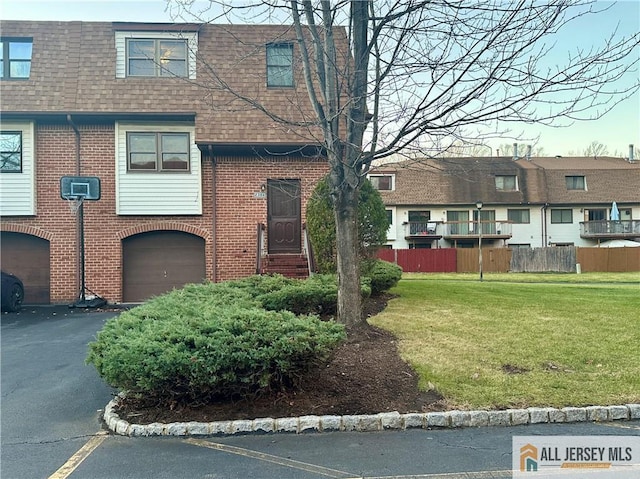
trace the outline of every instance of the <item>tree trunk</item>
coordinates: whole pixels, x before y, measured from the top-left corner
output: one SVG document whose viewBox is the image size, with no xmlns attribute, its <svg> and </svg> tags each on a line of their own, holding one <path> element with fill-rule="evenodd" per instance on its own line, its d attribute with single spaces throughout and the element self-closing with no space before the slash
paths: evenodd
<svg viewBox="0 0 640 479">
<path fill-rule="evenodd" d="M 358 189 L 348 186 L 342 189 L 338 195 L 335 202 L 337 258 L 338 290 L 338 307 L 337 316 L 340 323 L 350 326 L 357 324 L 361 321 L 361 299 L 359 265 L 357 249 L 358 240 L 357 227 L 357 217 Z"/>
</svg>

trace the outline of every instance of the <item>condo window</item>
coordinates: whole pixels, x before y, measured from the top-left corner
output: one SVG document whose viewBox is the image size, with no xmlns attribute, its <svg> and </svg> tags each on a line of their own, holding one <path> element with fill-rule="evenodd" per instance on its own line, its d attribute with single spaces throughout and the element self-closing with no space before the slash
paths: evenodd
<svg viewBox="0 0 640 479">
<path fill-rule="evenodd" d="M 5 79 L 28 79 L 30 75 L 32 54 L 32 39 L 0 39 L 0 46 L 1 55 L 0 64 L 0 78 Z"/>
<path fill-rule="evenodd" d="M 508 209 L 507 214 L 508 212 L 508 220 L 513 223 L 522 224 L 530 224 L 530 209 Z"/>
<path fill-rule="evenodd" d="M 180 39 L 127 39 L 126 47 L 127 61 L 127 76 L 155 77 L 187 77 L 188 73 L 187 62 L 188 54 L 187 41 Z"/>
<path fill-rule="evenodd" d="M 189 157 L 190 141 L 188 133 L 165 133 L 143 132 L 128 132 L 127 137 L 128 171 L 165 172 L 172 172 L 189 171 L 190 167 Z"/>
<path fill-rule="evenodd" d="M 573 211 L 570 209 L 551 209 L 551 223 L 558 224 L 564 223 L 565 224 L 569 224 L 573 223 L 572 215 Z"/>
<path fill-rule="evenodd" d="M 289 43 L 280 43 L 276 44 L 271 44 L 267 45 L 266 50 L 267 78 L 267 86 L 272 87 L 291 87 L 294 85 L 293 80 L 293 45 Z"/>
<path fill-rule="evenodd" d="M 374 188 L 380 191 L 392 191 L 394 188 L 394 175 L 370 175 L 369 179 L 371 183 Z"/>
<path fill-rule="evenodd" d="M 568 190 L 586 190 L 586 181 L 584 176 L 566 176 L 566 185 Z"/>
<path fill-rule="evenodd" d="M 2 131 L 0 134 L 0 171 L 4 173 L 20 173 L 22 170 L 22 133 L 18 131 Z"/>
<path fill-rule="evenodd" d="M 517 177 L 514 175 L 497 175 L 495 179 L 496 190 L 501 191 L 518 191 L 517 184 Z"/>
</svg>

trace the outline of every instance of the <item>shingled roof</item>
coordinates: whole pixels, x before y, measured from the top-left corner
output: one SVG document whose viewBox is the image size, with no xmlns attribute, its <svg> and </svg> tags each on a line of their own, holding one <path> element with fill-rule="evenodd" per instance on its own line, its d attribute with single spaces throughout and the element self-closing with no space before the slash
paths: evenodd
<svg viewBox="0 0 640 479">
<path fill-rule="evenodd" d="M 265 44 L 277 41 L 292 41 L 296 38 L 291 26 L 265 25 L 126 24 L 122 23 L 93 22 L 1 21 L 0 28 L 3 37 L 29 37 L 34 39 L 30 79 L 2 81 L 2 113 L 7 117 L 62 114 L 89 115 L 157 115 L 160 120 L 165 115 L 195 117 L 197 142 L 202 143 L 275 143 L 302 144 L 318 138 L 317 132 L 281 125 L 263 113 L 221 90 L 212 80 L 212 70 L 240 94 L 263 104 L 275 114 L 300 122 L 314 118 L 300 69 L 295 69 L 294 88 L 267 88 L 266 83 Z M 120 29 L 167 31 L 198 31 L 198 45 L 197 80 L 164 77 L 144 78 L 116 78 L 116 64 L 115 31 Z M 349 55 L 345 36 L 335 35 L 343 56 Z"/>
<path fill-rule="evenodd" d="M 640 163 L 631 163 L 619 158 L 538 158 L 514 160 L 508 157 L 494 158 L 447 158 L 395 163 L 378 167 L 371 173 L 376 174 L 387 173 L 395 175 L 395 191 L 380 191 L 384 203 L 391 206 L 444 205 L 472 205 L 480 199 L 486 204 L 507 204 L 511 205 L 542 204 L 609 204 L 614 200 L 620 203 L 640 203 Z M 495 180 L 496 175 L 518 176 L 518 191 L 496 191 Z M 565 176 L 585 176 L 587 190 L 567 190 Z"/>
</svg>

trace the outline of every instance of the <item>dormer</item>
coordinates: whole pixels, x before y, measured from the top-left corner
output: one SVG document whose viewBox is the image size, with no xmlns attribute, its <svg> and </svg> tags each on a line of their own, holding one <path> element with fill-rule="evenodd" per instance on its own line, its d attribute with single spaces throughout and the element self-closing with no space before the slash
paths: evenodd
<svg viewBox="0 0 640 479">
<path fill-rule="evenodd" d="M 190 24 L 156 24 L 114 23 L 116 54 L 116 78 L 196 78 L 196 61 L 198 46 L 198 25 Z"/>
</svg>

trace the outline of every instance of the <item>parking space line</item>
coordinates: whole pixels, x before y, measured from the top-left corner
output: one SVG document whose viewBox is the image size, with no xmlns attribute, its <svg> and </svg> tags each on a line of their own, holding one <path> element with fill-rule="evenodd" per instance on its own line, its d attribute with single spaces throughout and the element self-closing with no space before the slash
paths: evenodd
<svg viewBox="0 0 640 479">
<path fill-rule="evenodd" d="M 212 449 L 272 463 L 285 467 L 297 469 L 330 477 L 336 479 L 344 479 L 353 478 L 354 474 L 298 461 L 238 447 L 229 445 L 222 444 L 200 439 L 195 439 L 191 438 L 184 441 L 189 444 Z"/>
<path fill-rule="evenodd" d="M 629 425 L 617 422 L 609 422 L 605 423 L 601 424 L 608 427 L 614 427 L 624 429 L 640 430 L 640 425 Z"/>
<path fill-rule="evenodd" d="M 68 461 L 47 479 L 66 479 L 108 436 L 107 431 L 102 431 L 93 436 L 72 456 L 67 460 Z"/>
</svg>

